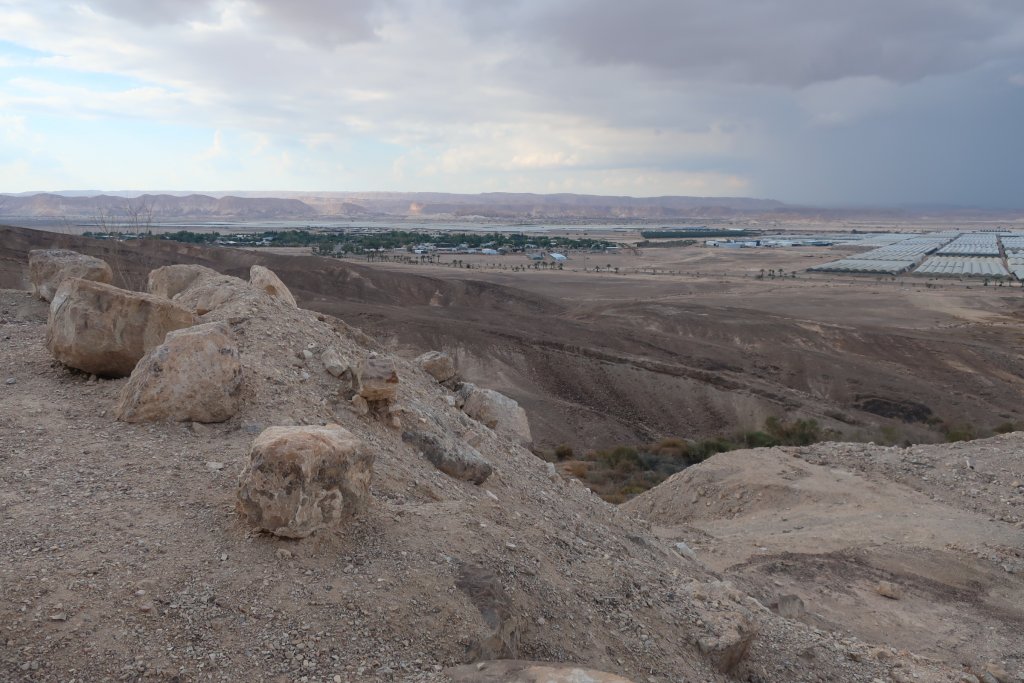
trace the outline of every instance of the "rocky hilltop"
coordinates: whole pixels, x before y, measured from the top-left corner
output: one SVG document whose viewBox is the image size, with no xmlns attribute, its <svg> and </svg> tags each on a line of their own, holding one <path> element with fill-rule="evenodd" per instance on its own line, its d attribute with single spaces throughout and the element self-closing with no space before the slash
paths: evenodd
<svg viewBox="0 0 1024 683">
<path fill-rule="evenodd" d="M 176 193 L 145 194 L 135 193 L 116 194 L 43 193 L 23 195 L 0 195 L 0 216 L 44 218 L 92 218 L 110 213 L 123 215 L 143 209 L 156 220 L 183 218 L 290 219 L 370 216 L 408 218 L 581 219 L 595 220 L 681 218 L 697 216 L 716 217 L 776 210 L 784 206 L 778 201 L 735 197 L 659 197 L 649 198 L 564 194 L 491 193 L 471 194 L 375 192 L 336 192 L 319 194 L 297 193 L 180 194 Z"/>
<path fill-rule="evenodd" d="M 82 219 L 94 220 L 113 229 L 145 229 L 152 221 L 180 219 L 284 219 L 293 220 L 314 218 L 318 213 L 311 207 L 295 198 L 259 198 L 228 196 L 215 197 L 197 194 L 178 196 L 167 194 L 135 196 L 131 198 L 107 195 L 85 196 L 65 196 L 57 194 L 42 193 L 28 196 L 0 195 L 0 216 L 75 220 Z"/>
<path fill-rule="evenodd" d="M 0 674 L 11 681 L 165 680 L 370 681 L 729 681 L 1010 681 L 1018 663 L 1001 640 L 965 663 L 953 649 L 920 657 L 897 645 L 898 637 L 860 638 L 838 620 L 818 624 L 768 602 L 714 562 L 696 537 L 692 548 L 660 533 L 640 513 L 664 523 L 647 505 L 616 509 L 526 451 L 517 418 L 506 422 L 470 409 L 475 389 L 459 383 L 439 357 L 400 358 L 345 321 L 298 307 L 275 273 L 252 268 L 245 279 L 189 266 L 151 272 L 143 294 L 73 275 L 56 283 L 50 306 L 28 291 L 0 291 L 0 509 L 6 530 L 0 541 Z M 140 357 L 134 368 L 88 370 L 95 337 Z M 115 304 L 129 311 L 113 326 L 105 313 Z M 717 510 L 722 497 L 687 490 Z M 168 330 L 161 340 L 148 332 L 162 325 Z"/>
</svg>

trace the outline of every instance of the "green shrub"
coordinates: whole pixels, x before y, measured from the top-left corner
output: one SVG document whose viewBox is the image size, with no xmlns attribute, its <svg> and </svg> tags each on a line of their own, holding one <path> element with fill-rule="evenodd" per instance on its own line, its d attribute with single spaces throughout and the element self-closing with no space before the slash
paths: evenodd
<svg viewBox="0 0 1024 683">
<path fill-rule="evenodd" d="M 947 442 L 954 442 L 974 440 L 977 436 L 974 426 L 965 424 L 957 425 L 944 424 L 942 430 L 943 434 Z"/>
<path fill-rule="evenodd" d="M 735 450 L 736 446 L 730 441 L 722 437 L 715 437 L 698 441 L 690 450 L 690 459 L 694 462 L 701 462 L 715 454 Z"/>
<path fill-rule="evenodd" d="M 994 428 L 994 432 L 998 434 L 1004 434 L 1013 432 L 1017 430 L 1017 426 L 1012 422 L 1007 421 L 1002 423 L 998 425 Z"/>
<path fill-rule="evenodd" d="M 642 464 L 638 453 L 636 449 L 626 446 L 621 446 L 614 449 L 610 452 L 605 452 L 603 459 L 607 466 L 620 472 L 630 472 L 636 469 Z"/>
<path fill-rule="evenodd" d="M 784 422 L 775 417 L 769 417 L 765 422 L 765 431 L 778 441 L 777 445 L 804 446 L 813 444 L 821 441 L 821 430 L 817 422 L 812 419 L 798 419 L 790 423 Z"/>
<path fill-rule="evenodd" d="M 742 440 L 745 446 L 749 448 L 768 447 L 779 445 L 777 439 L 769 434 L 762 431 L 752 431 L 744 434 Z"/>
<path fill-rule="evenodd" d="M 554 454 L 558 460 L 567 460 L 573 458 L 574 454 L 572 447 L 566 444 L 561 444 L 554 449 Z"/>
</svg>

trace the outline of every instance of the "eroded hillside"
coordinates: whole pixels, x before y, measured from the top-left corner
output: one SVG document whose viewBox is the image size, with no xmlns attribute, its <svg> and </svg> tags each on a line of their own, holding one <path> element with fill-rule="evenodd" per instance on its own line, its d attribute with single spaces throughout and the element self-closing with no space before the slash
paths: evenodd
<svg viewBox="0 0 1024 683">
<path fill-rule="evenodd" d="M 817 628 L 846 630 L 870 641 L 880 640 L 965 667 L 981 676 L 986 667 L 1010 673 L 995 680 L 1018 680 L 1024 673 L 1024 473 L 1024 434 L 1017 433 L 969 443 L 901 448 L 831 443 L 811 447 L 745 450 L 718 455 L 677 475 L 621 507 L 655 524 L 655 533 L 666 541 L 688 543 L 703 564 L 726 575 L 775 609 Z"/>
<path fill-rule="evenodd" d="M 387 418 L 359 412 L 339 397 L 338 379 L 316 360 L 328 346 L 353 359 L 384 351 L 374 341 L 337 318 L 296 307 L 242 284 L 198 322 L 223 322 L 239 346 L 243 387 L 238 413 L 223 423 L 122 423 L 113 418 L 126 379 L 100 380 L 56 363 L 45 348 L 47 308 L 24 291 L 0 292 L 0 444 L 0 510 L 6 531 L 0 539 L 0 666 L 6 681 L 166 680 L 451 681 L 462 665 L 506 657 L 583 664 L 641 681 L 726 680 L 958 680 L 955 667 L 782 618 L 649 533 L 646 526 L 605 503 L 576 483 L 560 479 L 528 451 L 454 408 L 449 391 L 412 363 L 396 359 L 400 388 Z M 235 511 L 236 481 L 254 436 L 269 426 L 338 423 L 375 454 L 370 507 L 343 526 L 296 542 L 257 532 Z M 428 430 L 474 446 L 494 470 L 481 486 L 442 473 L 401 436 L 408 429 Z"/>
<path fill-rule="evenodd" d="M 723 282 L 718 280 L 598 277 L 568 272 L 535 277 L 445 269 L 419 271 L 379 268 L 330 259 L 200 247 L 154 240 L 117 243 L 22 229 L 0 228 L 0 285 L 25 287 L 24 262 L 31 248 L 61 246 L 103 257 L 113 264 L 117 284 L 140 290 L 150 269 L 173 263 L 198 263 L 231 275 L 245 275 L 253 263 L 263 263 L 279 274 L 305 307 L 339 317 L 369 332 L 384 346 L 409 357 L 432 347 L 452 353 L 466 379 L 498 389 L 518 400 L 529 411 L 538 445 L 548 448 L 565 442 L 580 450 L 646 442 L 666 436 L 702 437 L 760 428 L 768 416 L 803 416 L 852 440 L 941 441 L 943 428 L 988 430 L 1023 419 L 1016 399 L 1024 382 L 1024 362 L 1014 350 L 1019 342 L 1020 301 L 1013 290 L 961 302 L 943 293 L 902 294 L 884 291 L 841 291 L 790 283 Z"/>
</svg>

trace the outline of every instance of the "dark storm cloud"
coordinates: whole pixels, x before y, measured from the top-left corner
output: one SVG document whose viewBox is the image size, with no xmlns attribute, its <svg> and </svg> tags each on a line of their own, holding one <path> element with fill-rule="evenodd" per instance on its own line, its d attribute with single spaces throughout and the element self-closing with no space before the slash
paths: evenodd
<svg viewBox="0 0 1024 683">
<path fill-rule="evenodd" d="M 591 65 L 629 64 L 644 66 L 686 79 L 723 79 L 741 82 L 799 87 L 819 82 L 851 77 L 872 76 L 903 83 L 929 76 L 971 69 L 994 59 L 1020 56 L 1024 50 L 1024 6 L 1017 0 L 766 0 L 572 0 L 558 4 L 528 0 L 509 10 L 506 4 L 465 5 L 483 28 L 510 32 L 529 42 L 534 37 Z"/>
</svg>

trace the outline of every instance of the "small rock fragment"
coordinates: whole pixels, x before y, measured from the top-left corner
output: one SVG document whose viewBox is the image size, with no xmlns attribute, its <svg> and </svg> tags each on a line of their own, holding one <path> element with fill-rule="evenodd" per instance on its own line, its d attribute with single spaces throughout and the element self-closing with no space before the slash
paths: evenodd
<svg viewBox="0 0 1024 683">
<path fill-rule="evenodd" d="M 334 347 L 330 347 L 321 352 L 321 361 L 326 371 L 333 376 L 340 378 L 348 368 L 349 364 Z"/>
<path fill-rule="evenodd" d="M 368 414 L 369 410 L 369 406 L 366 400 L 362 396 L 357 394 L 350 399 L 350 404 L 357 415 L 364 416 Z"/>
<path fill-rule="evenodd" d="M 800 619 L 805 613 L 805 606 L 803 601 L 798 595 L 792 594 L 780 595 L 778 599 L 778 612 L 780 616 L 790 619 Z"/>
<path fill-rule="evenodd" d="M 684 542 L 676 542 L 675 547 L 676 551 L 681 555 L 691 560 L 696 561 L 697 557 L 694 551 Z"/>
<path fill-rule="evenodd" d="M 889 599 L 896 600 L 901 599 L 903 592 L 901 586 L 889 581 L 879 581 L 874 590 L 880 595 Z"/>
</svg>

